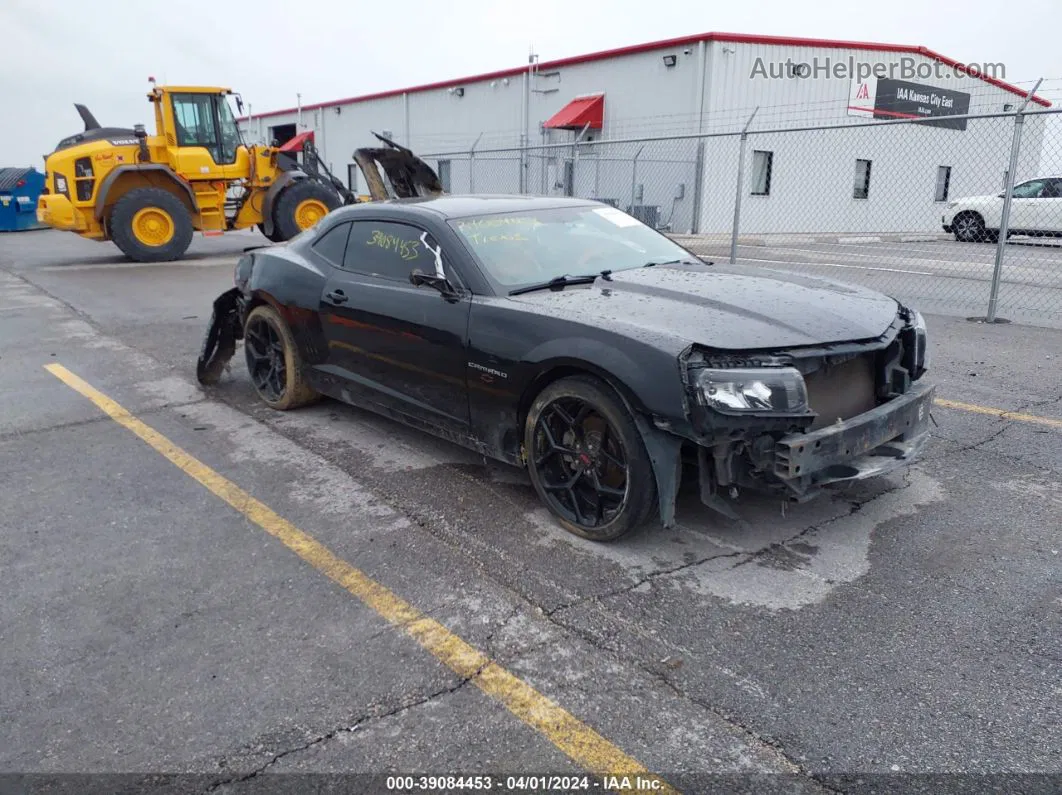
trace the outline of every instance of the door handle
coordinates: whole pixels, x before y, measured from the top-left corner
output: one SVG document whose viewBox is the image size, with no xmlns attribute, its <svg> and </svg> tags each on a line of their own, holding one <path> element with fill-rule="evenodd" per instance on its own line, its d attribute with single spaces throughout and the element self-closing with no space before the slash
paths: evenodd
<svg viewBox="0 0 1062 795">
<path fill-rule="evenodd" d="M 337 304 L 345 303 L 348 299 L 348 298 L 342 289 L 337 289 L 327 293 L 326 296 L 332 303 Z"/>
</svg>

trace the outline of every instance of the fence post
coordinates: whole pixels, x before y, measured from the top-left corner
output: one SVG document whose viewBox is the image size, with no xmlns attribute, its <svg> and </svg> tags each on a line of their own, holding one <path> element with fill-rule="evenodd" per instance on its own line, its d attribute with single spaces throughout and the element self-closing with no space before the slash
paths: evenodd
<svg viewBox="0 0 1062 795">
<path fill-rule="evenodd" d="M 987 323 L 995 323 L 1002 269 L 1008 232 L 1013 189 L 1015 181 L 1025 115 L 1024 110 L 1042 81 L 1042 77 L 1028 93 L 1020 107 L 1016 111 L 1006 183 L 1004 190 L 1004 200 L 995 254 L 995 260 L 986 319 Z"/>
<path fill-rule="evenodd" d="M 704 169 L 704 154 L 705 144 L 703 139 L 699 139 L 697 143 L 694 173 L 693 216 L 691 226 L 691 234 L 699 234 L 701 225 L 700 220 L 703 197 Z"/>
<path fill-rule="evenodd" d="M 644 143 L 634 155 L 632 163 L 631 199 L 629 211 L 633 216 L 636 199 L 637 172 L 638 159 L 644 148 Z"/>
<path fill-rule="evenodd" d="M 736 260 L 737 241 L 740 222 L 740 213 L 744 182 L 744 175 L 745 153 L 749 127 L 758 109 L 758 105 L 748 119 L 740 135 L 738 172 L 734 213 L 730 247 L 730 264 L 734 264 Z"/>
<path fill-rule="evenodd" d="M 469 152 L 470 171 L 469 176 L 469 194 L 474 193 L 474 179 L 475 157 L 475 149 L 482 136 L 482 131 L 473 144 Z"/>
<path fill-rule="evenodd" d="M 579 158 L 579 151 L 578 147 L 580 142 L 590 126 L 588 121 L 579 133 L 575 138 L 572 145 L 572 155 L 571 186 L 572 190 L 571 195 L 574 196 L 577 194 L 576 184 L 577 178 L 577 169 Z"/>
</svg>

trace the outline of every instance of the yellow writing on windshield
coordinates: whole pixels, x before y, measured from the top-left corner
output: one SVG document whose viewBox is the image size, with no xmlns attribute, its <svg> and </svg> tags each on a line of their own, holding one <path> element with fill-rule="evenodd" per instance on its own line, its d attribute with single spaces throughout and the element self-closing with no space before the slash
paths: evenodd
<svg viewBox="0 0 1062 795">
<path fill-rule="evenodd" d="M 512 226 L 520 226 L 534 228 L 543 225 L 538 219 L 522 217 L 502 217 L 500 218 L 485 218 L 459 221 L 459 227 L 464 232 L 472 232 L 482 229 Z"/>
<path fill-rule="evenodd" d="M 389 235 L 379 230 L 373 230 L 371 238 L 366 245 L 380 247 L 398 254 L 404 260 L 413 260 L 419 256 L 419 247 L 420 241 L 414 240 L 406 240 L 396 235 Z"/>
<path fill-rule="evenodd" d="M 467 234 L 466 232 L 466 237 L 475 245 L 492 243 L 497 242 L 527 242 L 531 239 L 518 232 L 517 233 L 505 234 L 486 235 L 477 233 Z"/>
</svg>

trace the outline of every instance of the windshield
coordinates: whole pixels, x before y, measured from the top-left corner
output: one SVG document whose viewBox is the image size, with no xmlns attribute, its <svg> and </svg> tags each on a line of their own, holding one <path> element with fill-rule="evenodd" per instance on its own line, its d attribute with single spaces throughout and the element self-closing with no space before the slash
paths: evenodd
<svg viewBox="0 0 1062 795">
<path fill-rule="evenodd" d="M 618 271 L 642 267 L 649 263 L 696 259 L 691 254 L 660 233 L 620 210 L 607 206 L 582 206 L 576 207 L 552 208 L 460 219 L 451 222 L 480 262 L 498 291 L 502 292 L 546 281 L 560 276 L 593 273 L 603 270 Z"/>
</svg>

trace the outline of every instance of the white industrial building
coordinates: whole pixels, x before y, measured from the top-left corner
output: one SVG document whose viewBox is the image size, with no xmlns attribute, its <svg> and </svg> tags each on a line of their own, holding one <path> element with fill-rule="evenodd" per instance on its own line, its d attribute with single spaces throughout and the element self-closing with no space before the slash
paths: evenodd
<svg viewBox="0 0 1062 795">
<path fill-rule="evenodd" d="M 371 132 L 386 134 L 426 158 L 452 192 L 569 194 L 606 200 L 672 232 L 729 232 L 737 193 L 739 132 L 750 123 L 744 158 L 740 231 L 745 232 L 940 232 L 940 212 L 947 198 L 1000 191 L 1009 162 L 1013 120 L 1005 117 L 948 121 L 946 115 L 1003 114 L 1024 102 L 1026 90 L 992 77 L 988 67 L 973 75 L 959 63 L 921 46 L 708 33 L 550 61 L 532 57 L 524 67 L 317 104 L 251 114 L 239 123 L 250 140 L 283 142 L 310 129 L 325 161 L 335 173 L 356 181 L 351 155 L 357 147 L 379 145 Z M 1025 123 L 1017 179 L 1033 176 L 1039 165 L 1044 119 L 1033 117 Z M 879 121 L 929 117 L 931 122 L 883 124 Z M 1051 104 L 1033 96 L 1032 109 Z"/>
</svg>

